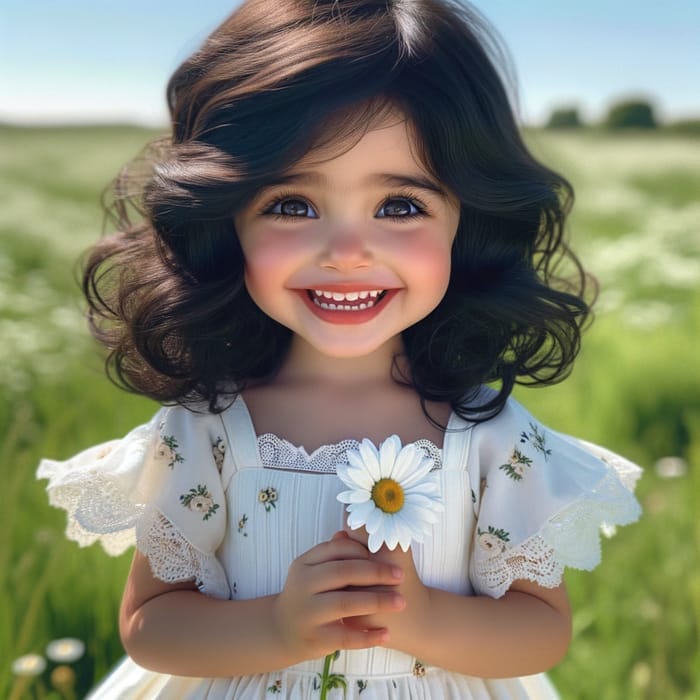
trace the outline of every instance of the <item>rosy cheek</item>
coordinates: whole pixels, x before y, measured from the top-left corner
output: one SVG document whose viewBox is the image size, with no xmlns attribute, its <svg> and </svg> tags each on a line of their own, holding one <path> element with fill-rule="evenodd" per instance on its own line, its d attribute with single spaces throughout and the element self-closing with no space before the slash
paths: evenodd
<svg viewBox="0 0 700 700">
<path fill-rule="evenodd" d="M 278 297 L 280 289 L 284 287 L 289 275 L 299 263 L 304 254 L 303 239 L 289 231 L 272 230 L 266 228 L 249 231 L 242 244 L 245 261 L 245 283 L 250 294 L 258 304 L 265 304 L 265 300 Z"/>
<path fill-rule="evenodd" d="M 445 274 L 449 275 L 451 256 L 451 247 L 452 241 L 450 237 L 430 229 L 418 230 L 414 235 L 399 244 L 398 249 L 403 257 L 406 264 L 417 270 L 425 270 L 425 276 Z"/>
</svg>

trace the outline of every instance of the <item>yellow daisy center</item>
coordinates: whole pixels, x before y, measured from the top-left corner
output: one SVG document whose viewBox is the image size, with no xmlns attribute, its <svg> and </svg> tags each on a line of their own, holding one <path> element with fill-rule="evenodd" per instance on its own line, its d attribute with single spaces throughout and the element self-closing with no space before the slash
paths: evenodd
<svg viewBox="0 0 700 700">
<path fill-rule="evenodd" d="M 400 484 L 394 480 L 389 478 L 383 478 L 376 482 L 372 488 L 371 495 L 372 499 L 377 507 L 385 513 L 396 513 L 403 507 L 404 501 L 404 493 Z"/>
</svg>

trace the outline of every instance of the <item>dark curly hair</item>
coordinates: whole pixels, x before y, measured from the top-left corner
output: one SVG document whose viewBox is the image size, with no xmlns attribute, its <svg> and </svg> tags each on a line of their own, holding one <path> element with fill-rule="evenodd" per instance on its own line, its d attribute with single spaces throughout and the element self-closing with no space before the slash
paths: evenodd
<svg viewBox="0 0 700 700">
<path fill-rule="evenodd" d="M 109 349 L 108 370 L 122 386 L 164 402 L 191 403 L 204 400 L 212 411 L 222 409 L 222 401 L 251 382 L 273 376 L 283 361 L 292 333 L 255 307 L 243 283 L 244 262 L 232 218 L 267 183 L 275 180 L 309 151 L 348 136 L 358 138 L 390 108 L 398 109 L 414 126 L 423 163 L 461 202 L 460 224 L 453 247 L 451 280 L 443 301 L 429 316 L 404 331 L 403 342 L 411 373 L 407 380 L 423 400 L 447 401 L 462 418 L 476 418 L 468 404 L 484 382 L 499 387 L 488 404 L 478 407 L 478 419 L 497 414 L 516 383 L 549 384 L 565 378 L 579 349 L 581 328 L 590 312 L 584 297 L 587 276 L 563 238 L 564 223 L 574 197 L 567 180 L 535 160 L 523 143 L 498 66 L 502 61 L 497 42 L 474 11 L 452 0 L 247 0 L 173 74 L 167 89 L 173 136 L 155 143 L 115 179 L 110 211 L 120 230 L 103 238 L 89 253 L 83 280 L 93 334 Z"/>
</svg>

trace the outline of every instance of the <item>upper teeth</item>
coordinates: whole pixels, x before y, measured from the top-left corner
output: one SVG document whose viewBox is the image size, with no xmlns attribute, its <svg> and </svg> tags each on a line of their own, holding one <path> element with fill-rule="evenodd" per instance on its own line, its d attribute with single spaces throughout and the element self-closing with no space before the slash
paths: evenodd
<svg viewBox="0 0 700 700">
<path fill-rule="evenodd" d="M 314 294 L 318 297 L 323 297 L 327 299 L 340 302 L 341 301 L 356 301 L 359 299 L 376 298 L 384 290 L 368 290 L 348 292 L 346 293 L 315 289 Z"/>
</svg>

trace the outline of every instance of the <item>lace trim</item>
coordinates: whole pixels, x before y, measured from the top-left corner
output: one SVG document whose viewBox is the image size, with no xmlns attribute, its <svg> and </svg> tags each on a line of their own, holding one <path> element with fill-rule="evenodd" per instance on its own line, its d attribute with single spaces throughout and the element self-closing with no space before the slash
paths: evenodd
<svg viewBox="0 0 700 700">
<path fill-rule="evenodd" d="M 150 505 L 146 510 L 136 529 L 136 542 L 138 550 L 147 557 L 154 576 L 167 583 L 175 583 L 194 580 L 200 591 L 215 598 L 230 599 L 230 591 L 223 567 L 213 554 L 208 554 L 196 549 L 156 507 Z"/>
<path fill-rule="evenodd" d="M 501 556 L 485 559 L 475 556 L 472 561 L 472 579 L 477 592 L 498 598 L 504 594 L 514 581 L 523 579 L 532 581 L 544 587 L 553 588 L 560 584 L 565 566 L 556 558 L 554 549 L 547 545 L 541 536 L 534 535 L 516 547 L 510 548 Z"/>
<path fill-rule="evenodd" d="M 106 553 L 117 557 L 135 543 L 134 528 L 143 511 L 143 505 L 132 503 L 125 493 L 110 479 L 105 478 L 98 474 L 92 474 L 87 477 L 79 474 L 72 482 L 49 488 L 49 501 L 52 506 L 64 509 L 67 513 L 66 537 L 75 541 L 82 547 L 90 545 L 99 540 Z"/>
<path fill-rule="evenodd" d="M 344 440 L 338 443 L 321 446 L 310 454 L 302 447 L 296 445 L 271 433 L 267 433 L 257 437 L 258 448 L 264 468 L 283 468 L 301 471 L 328 473 L 335 474 L 337 465 L 347 463 L 347 451 L 359 449 L 360 442 L 356 440 Z M 413 443 L 424 450 L 425 454 L 433 461 L 434 465 L 433 469 L 442 469 L 442 451 L 433 443 L 426 439 L 419 439 Z"/>
<path fill-rule="evenodd" d="M 628 524 L 638 519 L 641 511 L 639 504 L 615 471 L 611 470 L 602 481 L 598 488 L 573 503 L 548 520 L 539 532 L 513 547 L 508 546 L 502 551 L 494 550 L 491 556 L 479 550 L 478 542 L 471 564 L 474 586 L 477 591 L 495 597 L 501 597 L 515 580 L 526 579 L 549 589 L 560 585 L 565 567 L 590 570 L 597 566 L 601 559 L 600 533 L 609 534 L 611 526 Z M 636 478 L 636 472 L 630 470 L 632 486 Z"/>
</svg>

